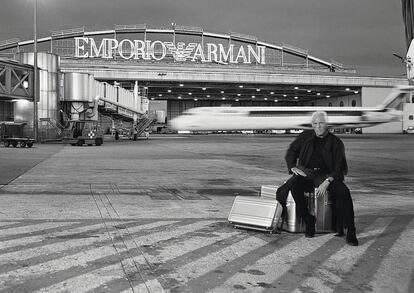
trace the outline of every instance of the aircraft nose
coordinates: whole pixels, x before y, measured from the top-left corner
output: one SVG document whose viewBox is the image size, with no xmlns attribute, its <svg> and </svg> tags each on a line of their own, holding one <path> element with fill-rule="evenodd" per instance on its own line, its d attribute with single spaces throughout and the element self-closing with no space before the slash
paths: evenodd
<svg viewBox="0 0 414 293">
<path fill-rule="evenodd" d="M 177 117 L 170 120 L 170 125 L 171 129 L 177 131 L 182 130 L 183 126 L 183 122 L 181 117 Z"/>
</svg>

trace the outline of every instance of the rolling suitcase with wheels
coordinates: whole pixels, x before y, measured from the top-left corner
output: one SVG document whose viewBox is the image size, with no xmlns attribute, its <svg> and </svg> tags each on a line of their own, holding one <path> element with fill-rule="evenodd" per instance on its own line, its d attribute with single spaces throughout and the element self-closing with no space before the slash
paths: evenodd
<svg viewBox="0 0 414 293">
<path fill-rule="evenodd" d="M 332 203 L 329 199 L 329 195 L 318 197 L 315 196 L 315 192 L 311 192 L 309 193 L 305 193 L 305 196 L 309 212 L 316 217 L 315 231 L 318 233 L 326 232 L 330 232 L 334 231 L 334 228 L 332 216 Z M 283 222 L 287 223 L 282 228 L 290 232 L 304 232 L 306 228 L 305 222 L 301 219 L 296 208 L 296 204 L 290 192 L 289 193 L 286 204 L 286 217 Z"/>
<path fill-rule="evenodd" d="M 243 196 L 237 196 L 234 201 L 227 220 L 234 226 L 237 227 L 263 231 L 272 232 L 278 228 L 277 226 L 282 212 L 282 207 L 279 202 L 275 199 L 259 197 Z"/>
</svg>

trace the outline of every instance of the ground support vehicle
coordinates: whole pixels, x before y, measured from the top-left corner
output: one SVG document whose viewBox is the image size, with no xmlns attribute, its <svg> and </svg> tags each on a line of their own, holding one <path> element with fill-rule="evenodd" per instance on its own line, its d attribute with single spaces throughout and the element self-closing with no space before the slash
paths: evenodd
<svg viewBox="0 0 414 293">
<path fill-rule="evenodd" d="M 98 121 L 90 121 L 77 120 L 73 121 L 69 121 L 69 127 L 65 128 L 62 134 L 63 135 L 62 139 L 63 143 L 70 144 L 73 146 L 82 146 L 83 144 L 99 146 L 103 144 L 103 131 L 99 125 Z"/>
</svg>

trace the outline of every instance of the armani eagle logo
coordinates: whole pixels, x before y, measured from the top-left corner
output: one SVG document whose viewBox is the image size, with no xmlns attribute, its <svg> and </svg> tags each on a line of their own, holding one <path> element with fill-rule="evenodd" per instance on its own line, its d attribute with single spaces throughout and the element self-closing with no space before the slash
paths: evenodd
<svg viewBox="0 0 414 293">
<path fill-rule="evenodd" d="M 166 42 L 164 43 L 169 52 L 173 55 L 175 61 L 186 61 L 186 60 L 191 54 L 197 46 L 197 43 L 189 43 L 186 47 L 184 42 L 179 42 L 177 43 L 177 47 L 173 42 Z"/>
</svg>

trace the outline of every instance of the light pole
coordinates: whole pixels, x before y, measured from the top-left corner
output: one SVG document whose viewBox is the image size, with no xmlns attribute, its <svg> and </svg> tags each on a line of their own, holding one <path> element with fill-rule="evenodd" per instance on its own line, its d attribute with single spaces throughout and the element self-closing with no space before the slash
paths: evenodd
<svg viewBox="0 0 414 293">
<path fill-rule="evenodd" d="M 33 67 L 34 65 L 33 84 L 33 111 L 34 119 L 33 117 L 34 138 L 37 143 L 38 141 L 38 90 L 39 92 L 38 85 L 39 87 L 38 80 L 37 59 L 37 0 L 34 0 L 34 62 Z"/>
</svg>

